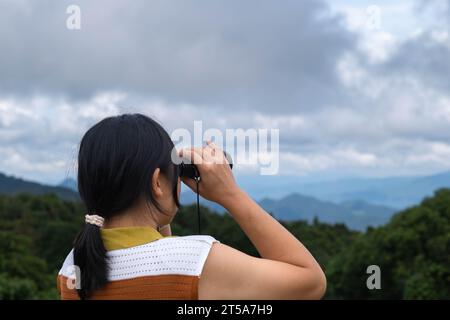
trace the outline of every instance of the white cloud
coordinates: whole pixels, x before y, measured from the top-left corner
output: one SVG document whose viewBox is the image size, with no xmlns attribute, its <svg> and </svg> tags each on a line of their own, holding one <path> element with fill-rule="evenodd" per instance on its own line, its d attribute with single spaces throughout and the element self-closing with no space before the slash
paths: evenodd
<svg viewBox="0 0 450 320">
<path fill-rule="evenodd" d="M 373 154 L 361 152 L 351 147 L 346 147 L 342 148 L 335 148 L 326 153 L 319 149 L 313 152 L 303 154 L 299 153 L 286 152 L 281 154 L 281 163 L 285 169 L 283 173 L 286 174 L 306 174 L 317 171 L 321 171 L 336 170 L 354 168 L 358 169 L 362 167 L 369 167 L 377 164 L 377 157 Z"/>
<path fill-rule="evenodd" d="M 0 170 L 35 179 L 56 182 L 64 177 L 65 173 L 73 170 L 77 145 L 82 134 L 89 126 L 108 115 L 119 114 L 119 109 L 116 104 L 120 101 L 119 95 L 114 92 L 100 94 L 87 101 L 73 104 L 62 98 L 55 98 L 47 96 L 35 96 L 28 98 L 17 99 L 13 98 L 0 98 L 0 109 L 1 113 L 0 122 Z"/>
</svg>

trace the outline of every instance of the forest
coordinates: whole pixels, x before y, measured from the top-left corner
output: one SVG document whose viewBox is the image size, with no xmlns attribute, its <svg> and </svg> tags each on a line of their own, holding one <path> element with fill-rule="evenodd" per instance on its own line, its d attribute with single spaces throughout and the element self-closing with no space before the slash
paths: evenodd
<svg viewBox="0 0 450 320">
<path fill-rule="evenodd" d="M 326 224 L 316 219 L 311 223 L 300 221 L 280 222 L 307 246 L 323 267 L 327 276 L 328 287 L 325 299 L 450 299 L 450 189 L 442 189 L 415 206 L 394 214 L 387 224 L 374 228 L 369 227 L 364 232 L 350 230 L 343 224 Z M 0 299 L 58 299 L 56 287 L 56 275 L 65 257 L 71 248 L 74 237 L 83 224 L 84 208 L 80 202 L 64 200 L 52 194 L 44 195 L 0 195 Z M 257 251 L 229 214 L 217 214 L 202 206 L 202 233 L 211 235 L 220 241 L 257 257 Z M 173 235 L 197 234 L 196 206 L 181 207 L 172 225 Z M 368 290 L 366 283 L 368 276 L 366 270 L 369 265 L 378 265 L 381 271 L 381 289 Z"/>
</svg>

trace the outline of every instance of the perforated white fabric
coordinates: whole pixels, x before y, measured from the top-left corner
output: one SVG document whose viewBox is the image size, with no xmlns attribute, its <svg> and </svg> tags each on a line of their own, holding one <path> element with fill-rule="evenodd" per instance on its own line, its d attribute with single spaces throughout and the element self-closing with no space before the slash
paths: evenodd
<svg viewBox="0 0 450 320">
<path fill-rule="evenodd" d="M 110 251 L 107 252 L 109 270 L 108 275 L 110 281 L 114 281 L 128 279 L 145 276 L 160 275 L 168 275 L 172 274 L 198 276 L 201 274 L 203 267 L 212 245 L 216 240 L 210 236 L 186 236 L 182 237 L 173 237 L 160 239 L 146 244 L 129 248 Z M 73 249 L 67 257 L 59 273 L 59 274 L 74 279 L 76 270 L 73 266 Z"/>
</svg>

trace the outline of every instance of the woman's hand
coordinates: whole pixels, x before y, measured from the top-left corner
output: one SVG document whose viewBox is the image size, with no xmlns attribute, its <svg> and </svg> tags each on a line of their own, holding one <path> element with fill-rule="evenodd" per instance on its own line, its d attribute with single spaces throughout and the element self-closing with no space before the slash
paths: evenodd
<svg viewBox="0 0 450 320">
<path fill-rule="evenodd" d="M 236 183 L 228 162 L 224 155 L 223 151 L 212 142 L 208 141 L 206 147 L 182 149 L 179 156 L 191 160 L 191 163 L 195 164 L 199 172 L 201 178 L 198 187 L 199 194 L 204 198 L 208 200 L 213 201 L 225 207 L 231 201 L 242 192 Z M 197 192 L 197 188 L 195 180 L 183 177 L 181 180 L 195 192 Z"/>
</svg>

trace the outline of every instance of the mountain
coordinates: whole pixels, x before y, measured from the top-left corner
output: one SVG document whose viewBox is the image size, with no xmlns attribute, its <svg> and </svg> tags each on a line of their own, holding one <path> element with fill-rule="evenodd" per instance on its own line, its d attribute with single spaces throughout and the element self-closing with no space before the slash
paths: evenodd
<svg viewBox="0 0 450 320">
<path fill-rule="evenodd" d="M 377 178 L 358 178 L 316 181 L 308 181 L 307 178 L 290 176 L 244 176 L 236 177 L 240 185 L 251 194 L 253 198 L 260 199 L 267 197 L 278 199 L 286 196 L 292 193 L 296 193 L 336 203 L 340 203 L 357 199 L 363 200 L 366 202 L 399 209 L 403 209 L 419 202 L 425 197 L 432 196 L 435 190 L 442 188 L 450 188 L 450 172 L 444 172 L 427 176 L 399 177 Z"/>
<path fill-rule="evenodd" d="M 363 230 L 370 226 L 378 226 L 387 222 L 392 215 L 397 210 L 390 207 L 379 205 L 374 205 L 362 200 L 357 200 L 347 201 L 339 204 L 327 201 L 323 201 L 312 197 L 294 193 L 280 199 L 265 198 L 258 202 L 265 210 L 271 213 L 278 219 L 286 221 L 303 220 L 312 221 L 316 217 L 321 221 L 329 223 L 344 223 L 350 228 L 356 230 Z M 181 205 L 186 205 L 196 203 L 196 194 L 189 190 L 181 193 L 180 199 Z M 200 197 L 200 203 L 204 206 L 217 212 L 222 213 L 226 211 L 223 207 L 213 202 L 204 199 Z"/>
<path fill-rule="evenodd" d="M 57 186 L 65 188 L 72 190 L 76 192 L 78 192 L 77 181 L 74 179 L 69 177 L 65 179 Z"/>
<path fill-rule="evenodd" d="M 183 191 L 180 196 L 180 201 L 181 205 L 190 205 L 197 202 L 197 194 L 190 190 L 186 190 L 188 191 Z M 218 213 L 222 213 L 226 211 L 223 207 L 218 204 L 214 202 L 209 201 L 201 197 L 200 198 L 200 204 Z"/>
<path fill-rule="evenodd" d="M 435 190 L 445 187 L 450 187 L 450 172 L 428 176 L 416 177 L 369 178 L 359 178 L 317 182 L 306 182 L 297 177 L 267 176 L 255 176 L 250 179 L 243 177 L 238 177 L 239 184 L 256 200 L 261 199 L 260 203 L 267 211 L 271 211 L 278 218 L 284 220 L 291 220 L 304 219 L 311 221 L 316 216 L 322 221 L 332 223 L 341 222 L 354 229 L 361 230 L 369 226 L 377 226 L 386 222 L 394 212 L 420 202 L 424 197 L 431 196 Z M 38 194 L 54 193 L 64 199 L 80 199 L 76 190 L 76 181 L 70 178 L 65 180 L 58 186 L 48 186 L 5 175 L 0 173 L 0 193 L 7 194 L 25 193 Z M 196 194 L 186 187 L 182 191 L 180 201 L 182 205 L 196 203 Z M 217 212 L 223 213 L 225 209 L 215 203 L 200 198 L 200 203 Z M 262 193 L 266 197 L 260 197 Z"/>
<path fill-rule="evenodd" d="M 408 207 L 420 202 L 424 198 L 431 195 L 438 189 L 446 187 L 450 187 L 450 172 L 446 172 L 435 175 L 418 177 L 398 177 L 371 179 L 347 179 L 329 183 L 322 184 L 318 183 L 310 184 L 304 186 L 306 194 L 335 202 L 340 202 L 357 199 L 361 199 L 367 202 L 393 207 L 401 209 Z"/>
<path fill-rule="evenodd" d="M 312 197 L 294 193 L 277 200 L 265 198 L 258 203 L 267 211 L 272 213 L 277 219 L 289 221 L 290 220 L 304 220 L 311 221 L 316 217 L 321 221 L 329 223 L 345 223 L 349 228 L 357 230 L 363 230 L 369 226 L 377 226 L 386 223 L 396 210 L 392 208 L 384 206 L 370 204 L 362 200 L 347 201 L 339 204 L 327 201 L 323 201 Z"/>
<path fill-rule="evenodd" d="M 63 187 L 57 186 L 49 186 L 43 185 L 39 183 L 27 181 L 22 179 L 0 173 L 0 194 L 9 194 L 28 193 L 36 195 L 48 194 L 51 193 L 55 194 L 61 198 L 67 200 L 75 200 L 79 198 L 77 193 L 69 189 Z"/>
</svg>

